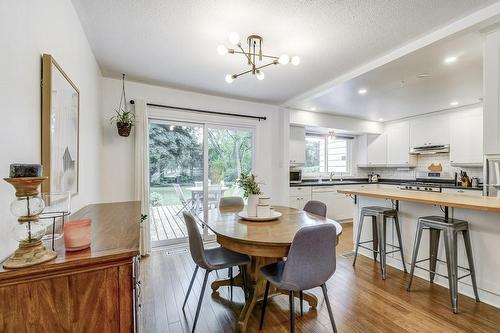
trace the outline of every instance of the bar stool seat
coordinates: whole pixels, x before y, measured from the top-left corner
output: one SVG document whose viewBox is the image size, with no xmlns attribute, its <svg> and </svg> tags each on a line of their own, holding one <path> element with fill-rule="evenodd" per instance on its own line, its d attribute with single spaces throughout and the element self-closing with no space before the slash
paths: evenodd
<svg viewBox="0 0 500 333">
<path fill-rule="evenodd" d="M 435 275 L 438 275 L 447 278 L 449 282 L 450 296 L 452 308 L 454 313 L 458 313 L 458 281 L 470 275 L 476 300 L 479 301 L 478 291 L 475 276 L 475 272 L 469 230 L 467 221 L 453 218 L 447 218 L 440 216 L 425 216 L 418 219 L 417 227 L 410 271 L 410 276 L 407 291 L 410 291 L 414 273 L 415 266 L 430 273 L 430 282 L 433 283 Z M 429 258 L 417 260 L 422 233 L 425 229 L 430 231 L 430 254 Z M 457 233 L 461 231 L 464 240 L 469 268 L 458 266 L 457 245 Z M 440 232 L 443 231 L 446 256 L 446 262 L 437 258 L 439 244 Z M 436 269 L 437 262 L 445 262 L 447 266 L 448 275 L 439 274 Z M 417 265 L 419 262 L 429 261 L 429 269 Z M 467 274 L 458 277 L 458 268 L 468 272 Z"/>
<path fill-rule="evenodd" d="M 355 265 L 358 253 L 359 247 L 366 249 L 373 252 L 373 256 L 375 261 L 377 260 L 377 254 L 380 253 L 379 259 L 381 268 L 382 279 L 386 280 L 386 255 L 395 252 L 400 252 L 404 271 L 407 272 L 404 257 L 402 246 L 402 240 L 399 222 L 398 213 L 397 209 L 379 206 L 368 206 L 362 208 L 359 221 L 353 266 Z M 391 218 L 393 220 L 396 230 L 399 246 L 386 243 L 386 230 L 387 218 Z M 362 228 L 365 217 L 372 217 L 372 224 L 373 240 L 361 241 Z M 385 249 L 388 244 L 392 249 L 390 252 Z M 372 243 L 372 248 L 365 246 L 366 243 Z"/>
</svg>

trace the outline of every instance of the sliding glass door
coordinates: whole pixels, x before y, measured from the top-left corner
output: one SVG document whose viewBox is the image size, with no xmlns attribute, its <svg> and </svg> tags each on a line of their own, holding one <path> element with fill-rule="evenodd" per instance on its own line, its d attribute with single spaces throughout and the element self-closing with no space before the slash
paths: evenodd
<svg viewBox="0 0 500 333">
<path fill-rule="evenodd" d="M 221 198 L 225 196 L 242 196 L 236 182 L 241 173 L 248 173 L 252 171 L 253 161 L 254 133 L 253 128 L 238 127 L 209 123 L 193 123 L 189 122 L 151 119 L 149 123 L 149 161 L 150 195 L 150 222 L 152 242 L 153 247 L 187 242 L 187 233 L 184 222 L 182 212 L 189 211 L 201 221 L 205 219 L 210 210 L 217 209 Z M 202 228 L 200 222 L 200 228 L 205 240 L 213 239 L 213 234 L 206 228 Z"/>
<path fill-rule="evenodd" d="M 182 212 L 186 210 L 198 213 L 203 212 L 203 182 L 204 176 L 203 139 L 204 125 L 180 122 L 156 120 L 149 122 L 149 156 L 150 188 L 150 222 L 152 242 L 153 246 L 169 245 L 185 241 L 188 237 L 184 222 Z"/>
</svg>

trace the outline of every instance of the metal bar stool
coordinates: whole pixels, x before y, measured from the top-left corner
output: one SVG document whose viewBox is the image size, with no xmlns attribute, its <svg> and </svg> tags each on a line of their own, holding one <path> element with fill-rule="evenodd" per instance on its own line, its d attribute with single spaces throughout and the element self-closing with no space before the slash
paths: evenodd
<svg viewBox="0 0 500 333">
<path fill-rule="evenodd" d="M 437 216 L 426 216 L 418 219 L 417 229 L 413 251 L 409 282 L 407 290 L 410 292 L 415 266 L 430 273 L 430 282 L 433 283 L 435 275 L 439 275 L 448 279 L 449 285 L 451 302 L 454 314 L 458 312 L 458 281 L 465 277 L 470 276 L 476 300 L 479 301 L 479 299 L 475 275 L 471 244 L 467 221 L 452 218 L 448 218 Z M 444 232 L 443 237 L 445 245 L 447 272 L 448 270 L 448 276 L 437 273 L 436 268 L 436 262 L 445 262 L 438 259 L 437 255 L 439 244 L 440 231 Z M 430 230 L 430 258 L 417 260 L 419 247 L 423 230 Z M 464 240 L 469 267 L 467 268 L 458 265 L 457 256 L 457 237 L 458 231 L 462 233 Z M 416 265 L 424 261 L 429 261 L 429 269 Z M 458 268 L 466 271 L 469 273 L 462 276 L 458 277 Z"/>
<path fill-rule="evenodd" d="M 386 280 L 386 255 L 395 252 L 400 252 L 404 271 L 407 272 L 404 257 L 402 246 L 402 240 L 397 209 L 376 206 L 362 207 L 359 221 L 353 266 L 355 265 L 359 247 L 366 249 L 373 252 L 373 256 L 375 261 L 377 260 L 377 254 L 380 254 L 379 258 L 381 269 L 382 279 Z M 386 243 L 386 230 L 387 218 L 391 218 L 393 220 L 396 230 L 399 246 Z M 365 217 L 372 217 L 372 225 L 373 239 L 366 241 L 360 241 L 364 221 Z M 370 248 L 364 245 L 364 244 L 372 242 L 372 248 Z M 385 249 L 388 244 L 392 249 L 390 252 Z"/>
</svg>

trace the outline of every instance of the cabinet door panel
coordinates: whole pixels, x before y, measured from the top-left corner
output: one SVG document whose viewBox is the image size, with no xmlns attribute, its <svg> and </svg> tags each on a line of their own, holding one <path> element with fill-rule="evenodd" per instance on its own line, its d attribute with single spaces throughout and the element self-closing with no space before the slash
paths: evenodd
<svg viewBox="0 0 500 333">
<path fill-rule="evenodd" d="M 457 165 L 461 165 L 474 164 L 481 165 L 483 161 L 483 119 L 482 112 L 479 110 L 475 112 L 469 112 L 458 115 L 451 118 L 450 143 L 450 163 Z"/>
<path fill-rule="evenodd" d="M 290 158 L 290 164 L 305 164 L 305 128 L 294 126 L 290 126 L 290 146 L 289 150 Z"/>
<path fill-rule="evenodd" d="M 446 115 L 439 115 L 414 119 L 410 123 L 410 139 L 411 147 L 416 147 L 432 145 L 442 145 L 450 143 L 450 132 L 449 115 L 445 114 Z"/>
<path fill-rule="evenodd" d="M 387 139 L 387 165 L 405 165 L 409 164 L 409 147 L 410 143 L 409 134 L 409 122 L 402 122 L 400 123 L 388 125 L 386 129 Z"/>
<path fill-rule="evenodd" d="M 385 133 L 378 135 L 368 135 L 367 140 L 367 165 L 385 165 L 387 162 L 387 135 Z"/>
</svg>

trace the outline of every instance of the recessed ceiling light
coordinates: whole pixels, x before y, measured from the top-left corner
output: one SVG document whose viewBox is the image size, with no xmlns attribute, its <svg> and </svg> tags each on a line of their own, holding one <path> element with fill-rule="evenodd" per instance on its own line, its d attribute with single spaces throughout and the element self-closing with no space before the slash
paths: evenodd
<svg viewBox="0 0 500 333">
<path fill-rule="evenodd" d="M 382 118 L 379 118 L 378 121 L 381 122 L 385 119 Z"/>
<path fill-rule="evenodd" d="M 316 107 L 311 107 L 310 110 L 312 111 L 316 111 Z"/>
<path fill-rule="evenodd" d="M 421 73 L 417 75 L 417 78 L 428 78 L 432 76 L 428 73 Z"/>
<path fill-rule="evenodd" d="M 362 88 L 358 90 L 358 94 L 363 95 L 367 93 L 367 89 L 363 88 Z"/>
<path fill-rule="evenodd" d="M 451 56 L 444 59 L 445 64 L 446 63 L 452 63 L 456 62 L 457 58 L 456 56 Z"/>
<path fill-rule="evenodd" d="M 450 101 L 450 106 L 456 106 L 460 103 L 457 101 L 452 101 L 451 103 Z"/>
</svg>

